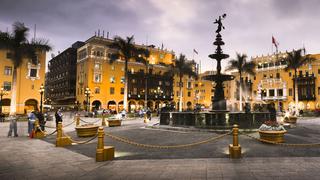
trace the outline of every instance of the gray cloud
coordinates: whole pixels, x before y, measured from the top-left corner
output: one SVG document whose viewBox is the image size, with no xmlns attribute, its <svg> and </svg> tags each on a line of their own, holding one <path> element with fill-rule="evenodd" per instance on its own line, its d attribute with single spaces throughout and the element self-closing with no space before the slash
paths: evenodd
<svg viewBox="0 0 320 180">
<path fill-rule="evenodd" d="M 212 22 L 220 15 L 224 13 L 228 14 L 224 22 L 226 29 L 221 33 L 226 44 L 223 48 L 225 53 L 229 53 L 231 57 L 235 57 L 235 52 L 247 53 L 249 57 L 258 55 L 271 53 L 271 38 L 272 34 L 279 42 L 281 51 L 300 48 L 304 44 L 307 49 L 308 53 L 319 53 L 318 43 L 320 39 L 317 32 L 320 27 L 318 21 L 320 14 L 318 10 L 320 6 L 316 0 L 305 1 L 301 0 L 267 0 L 263 1 L 255 0 L 219 0 L 215 1 L 209 0 L 121 0 L 82 0 L 66 0 L 62 1 L 48 0 L 1 0 L 0 13 L 0 30 L 4 31 L 7 27 L 11 28 L 11 24 L 15 21 L 21 21 L 31 28 L 37 23 L 37 36 L 48 38 L 54 47 L 54 53 L 61 51 L 68 47 L 75 41 L 88 39 L 98 29 L 110 31 L 111 36 L 117 35 L 124 36 L 135 35 L 137 43 L 149 43 L 160 47 L 162 42 L 165 47 L 178 53 L 185 53 L 189 59 L 193 57 L 192 51 L 195 47 L 199 53 L 195 60 L 201 59 L 205 70 L 212 69 L 213 60 L 206 57 L 215 50 L 212 44 L 215 34 L 213 33 L 216 27 Z"/>
</svg>

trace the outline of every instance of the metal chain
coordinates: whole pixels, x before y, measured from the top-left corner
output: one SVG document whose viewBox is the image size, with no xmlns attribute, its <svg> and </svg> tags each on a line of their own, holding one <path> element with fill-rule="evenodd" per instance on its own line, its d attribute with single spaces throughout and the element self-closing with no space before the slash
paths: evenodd
<svg viewBox="0 0 320 180">
<path fill-rule="evenodd" d="M 72 142 L 72 143 L 79 144 L 84 144 L 88 143 L 98 137 L 98 133 L 96 134 L 91 138 L 87 140 L 83 141 L 77 141 L 72 139 L 71 136 L 70 136 L 63 132 L 63 135 L 68 137 Z"/>
<path fill-rule="evenodd" d="M 72 122 L 66 125 L 63 125 L 63 127 L 66 127 L 71 125 L 77 120 L 73 120 Z M 50 126 L 44 125 L 44 127 L 49 128 L 51 128 L 54 129 L 52 128 L 56 129 L 56 127 L 54 126 Z M 40 126 L 43 124 L 39 124 Z"/>
<path fill-rule="evenodd" d="M 195 146 L 203 144 L 220 139 L 232 133 L 232 131 L 229 132 L 221 135 L 220 135 L 216 137 L 212 137 L 208 139 L 198 142 L 186 144 L 180 145 L 154 145 L 138 143 L 125 138 L 113 135 L 109 133 L 105 133 L 105 135 L 115 140 L 129 144 L 139 147 L 146 148 L 166 149 L 181 148 L 186 148 Z"/>
<path fill-rule="evenodd" d="M 315 147 L 320 146 L 320 143 L 316 143 L 304 144 L 296 144 L 284 143 L 280 143 L 272 141 L 262 139 L 252 136 L 251 135 L 240 132 L 240 134 L 244 135 L 250 138 L 254 139 L 258 141 L 267 143 L 277 145 L 283 146 L 298 147 Z"/>
</svg>

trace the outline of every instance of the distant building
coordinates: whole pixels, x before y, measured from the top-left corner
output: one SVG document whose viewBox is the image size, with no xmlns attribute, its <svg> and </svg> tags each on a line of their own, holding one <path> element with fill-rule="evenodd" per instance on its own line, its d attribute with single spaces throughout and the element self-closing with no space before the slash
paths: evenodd
<svg viewBox="0 0 320 180">
<path fill-rule="evenodd" d="M 77 49 L 84 45 L 85 43 L 77 41 L 70 47 L 50 60 L 48 66 L 48 71 L 46 77 L 46 96 L 45 100 L 47 104 L 51 104 L 54 107 L 60 107 L 73 108 L 76 104 L 76 85 L 77 63 Z"/>
<path fill-rule="evenodd" d="M 39 91 L 41 84 L 44 84 L 45 74 L 45 67 L 46 51 L 38 51 L 37 53 L 38 63 L 36 64 L 31 63 L 31 60 L 23 57 L 21 65 L 17 69 L 16 107 L 16 114 L 22 114 L 34 110 L 39 109 L 40 103 L 40 95 Z M 12 84 L 13 64 L 11 60 L 12 54 L 11 52 L 5 49 L 0 49 L 0 86 L 4 88 L 8 95 L 3 96 L 2 107 L 3 113 L 9 113 L 10 111 Z"/>
</svg>

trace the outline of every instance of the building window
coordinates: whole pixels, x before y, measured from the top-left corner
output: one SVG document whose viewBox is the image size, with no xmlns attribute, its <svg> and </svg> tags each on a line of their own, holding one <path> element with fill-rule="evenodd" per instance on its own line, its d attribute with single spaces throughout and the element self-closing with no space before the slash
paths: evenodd
<svg viewBox="0 0 320 180">
<path fill-rule="evenodd" d="M 265 74 L 263 74 L 263 77 L 266 78 L 268 76 Z"/>
<path fill-rule="evenodd" d="M 111 70 L 115 70 L 115 66 L 113 64 L 111 67 Z"/>
<path fill-rule="evenodd" d="M 102 75 L 99 73 L 95 73 L 94 76 L 94 82 L 99 83 L 100 83 L 102 79 Z"/>
<path fill-rule="evenodd" d="M 292 88 L 289 88 L 289 96 L 292 96 Z"/>
<path fill-rule="evenodd" d="M 37 69 L 32 69 L 34 68 L 30 69 L 30 73 L 29 76 L 32 77 L 37 77 Z"/>
<path fill-rule="evenodd" d="M 254 76 L 254 80 L 256 80 L 256 76 Z"/>
<path fill-rule="evenodd" d="M 283 89 L 278 89 L 277 92 L 277 96 L 283 96 Z"/>
<path fill-rule="evenodd" d="M 110 87 L 110 94 L 114 94 L 115 88 L 114 87 Z"/>
<path fill-rule="evenodd" d="M 159 81 L 159 86 L 163 85 L 162 84 L 162 81 Z"/>
<path fill-rule="evenodd" d="M 289 77 L 293 76 L 292 75 L 291 71 L 290 73 L 289 71 Z"/>
<path fill-rule="evenodd" d="M 318 87 L 318 95 L 320 95 L 320 87 Z"/>
<path fill-rule="evenodd" d="M 7 75 L 12 75 L 12 67 L 8 66 L 5 66 L 4 74 Z"/>
<path fill-rule="evenodd" d="M 131 80 L 133 84 L 136 83 L 136 79 L 133 79 Z"/>
<path fill-rule="evenodd" d="M 320 69 L 318 69 L 318 74 L 320 74 Z"/>
<path fill-rule="evenodd" d="M 270 74 L 270 78 L 273 78 L 273 74 Z"/>
<path fill-rule="evenodd" d="M 188 82 L 187 84 L 187 88 L 193 88 L 191 86 L 191 82 Z"/>
<path fill-rule="evenodd" d="M 124 92 L 124 88 L 121 88 L 120 94 L 122 94 L 123 96 Z"/>
<path fill-rule="evenodd" d="M 115 83 L 115 77 L 113 75 L 110 79 L 110 83 Z"/>
<path fill-rule="evenodd" d="M 192 92 L 188 91 L 188 97 L 191 97 L 191 93 Z"/>
<path fill-rule="evenodd" d="M 6 58 L 9 59 L 13 58 L 12 57 L 12 53 L 8 52 L 6 54 Z"/>
<path fill-rule="evenodd" d="M 179 97 L 179 91 L 176 91 L 176 96 Z"/>
<path fill-rule="evenodd" d="M 280 73 L 276 73 L 276 78 L 279 79 L 280 79 Z"/>
<path fill-rule="evenodd" d="M 6 80 L 3 84 L 3 87 L 5 91 L 11 91 L 11 82 L 6 82 Z"/>
<path fill-rule="evenodd" d="M 131 94 L 136 95 L 137 95 L 137 88 L 133 88 L 133 93 Z"/>
<path fill-rule="evenodd" d="M 271 97 L 275 96 L 275 92 L 274 89 L 269 89 L 269 96 Z"/>
<path fill-rule="evenodd" d="M 94 66 L 96 70 L 101 70 L 102 69 L 102 65 L 99 63 L 95 63 L 95 66 Z"/>
<path fill-rule="evenodd" d="M 95 94 L 100 94 L 100 88 L 99 87 L 95 87 Z"/>
</svg>

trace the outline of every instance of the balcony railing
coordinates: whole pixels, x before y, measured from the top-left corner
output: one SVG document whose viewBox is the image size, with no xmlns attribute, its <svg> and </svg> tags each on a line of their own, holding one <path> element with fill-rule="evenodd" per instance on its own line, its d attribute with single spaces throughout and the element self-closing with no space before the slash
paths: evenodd
<svg viewBox="0 0 320 180">
<path fill-rule="evenodd" d="M 256 100 L 287 100 L 287 96 L 268 96 L 258 97 L 257 95 Z"/>
</svg>

